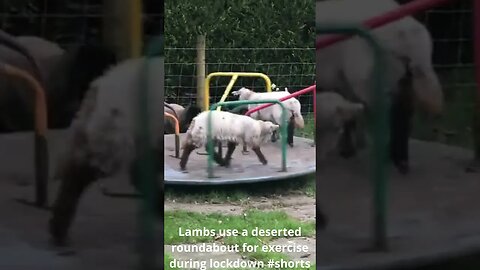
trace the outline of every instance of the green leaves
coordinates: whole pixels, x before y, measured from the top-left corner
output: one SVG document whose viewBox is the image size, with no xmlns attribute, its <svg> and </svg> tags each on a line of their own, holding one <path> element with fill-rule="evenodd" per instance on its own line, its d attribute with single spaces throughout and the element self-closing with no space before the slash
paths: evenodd
<svg viewBox="0 0 480 270">
<path fill-rule="evenodd" d="M 277 85 L 298 88 L 303 85 L 307 86 L 313 84 L 315 69 L 314 51 L 313 47 L 315 35 L 314 31 L 305 30 L 305 22 L 314 21 L 315 15 L 315 0 L 242 0 L 230 1 L 220 0 L 214 1 L 200 0 L 196 1 L 180 0 L 166 0 L 165 5 L 165 33 L 166 61 L 167 97 L 182 96 L 188 93 L 193 93 L 196 86 L 195 74 L 196 46 L 197 35 L 206 33 L 206 51 L 207 74 L 216 71 L 233 71 L 262 72 L 267 74 Z M 222 94 L 229 80 L 216 79 L 212 84 L 212 95 Z M 244 78 L 238 81 L 236 85 L 263 85 L 262 81 Z M 208 48 L 240 48 L 243 50 L 212 50 Z M 278 50 L 273 48 L 311 48 L 311 50 L 302 49 Z M 272 50 L 252 49 L 245 48 L 272 48 Z M 191 48 L 189 49 L 174 49 L 176 48 Z"/>
<path fill-rule="evenodd" d="M 195 47 L 196 35 L 205 33 L 208 37 L 207 42 L 207 47 L 232 47 L 234 41 L 238 44 L 241 40 L 245 41 L 243 46 L 254 47 L 306 47 L 313 46 L 314 34 L 311 32 L 311 41 L 303 40 L 301 29 L 305 21 L 310 21 L 314 19 L 314 10 L 315 4 L 314 0 L 268 1 L 243 0 L 239 1 L 210 1 L 204 0 L 192 1 L 184 0 L 170 1 L 166 0 L 165 5 L 165 31 L 167 47 Z"/>
</svg>

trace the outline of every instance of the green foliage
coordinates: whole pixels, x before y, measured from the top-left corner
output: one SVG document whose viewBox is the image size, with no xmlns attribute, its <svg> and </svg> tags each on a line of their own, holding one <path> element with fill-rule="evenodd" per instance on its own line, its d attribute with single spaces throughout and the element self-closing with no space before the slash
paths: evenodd
<svg viewBox="0 0 480 270">
<path fill-rule="evenodd" d="M 308 47 L 313 46 L 313 32 L 310 40 L 302 39 L 302 29 L 305 23 L 314 19 L 314 12 L 315 2 L 311 0 L 244 0 L 230 1 L 222 0 L 212 1 L 200 0 L 196 1 L 180 0 L 167 0 L 165 4 L 165 31 L 167 47 L 195 47 L 197 34 L 205 34 L 207 38 L 207 47 Z"/>
<path fill-rule="evenodd" d="M 196 53 L 195 48 L 198 35 L 206 35 L 206 48 L 207 73 L 219 71 L 235 71 L 260 72 L 268 74 L 274 83 L 281 87 L 285 86 L 297 89 L 311 85 L 314 79 L 314 32 L 305 24 L 314 20 L 314 0 L 270 1 L 241 0 L 233 1 L 197 1 L 177 0 L 165 2 L 165 13 L 166 75 L 167 97 L 179 97 L 193 93 L 195 88 L 195 67 Z M 228 83 L 229 77 L 212 81 L 212 95 L 221 94 Z M 234 85 L 251 86 L 263 86 L 263 80 L 242 78 Z M 212 48 L 238 48 L 234 50 L 221 50 Z M 278 50 L 274 48 L 303 48 L 297 49 Z M 271 50 L 248 48 L 272 48 Z"/>
</svg>

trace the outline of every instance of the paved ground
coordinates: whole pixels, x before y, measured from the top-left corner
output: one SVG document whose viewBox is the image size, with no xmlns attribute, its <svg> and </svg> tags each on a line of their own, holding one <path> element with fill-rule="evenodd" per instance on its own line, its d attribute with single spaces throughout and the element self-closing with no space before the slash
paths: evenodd
<svg viewBox="0 0 480 270">
<path fill-rule="evenodd" d="M 349 161 L 333 159 L 324 163 L 319 169 L 321 184 L 319 195 L 323 207 L 330 219 L 329 228 L 318 235 L 318 264 L 324 269 L 355 269 L 362 265 L 366 269 L 375 269 L 372 265 L 423 258 L 433 255 L 443 256 L 452 250 L 480 248 L 480 215 L 479 206 L 480 174 L 465 173 L 463 166 L 469 162 L 471 153 L 460 149 L 435 144 L 412 142 L 412 173 L 405 178 L 393 171 L 390 179 L 388 220 L 389 228 L 390 253 L 363 253 L 358 251 L 370 244 L 370 231 L 371 187 L 368 176 L 368 158 L 361 156 Z M 73 228 L 72 235 L 77 253 L 73 256 L 60 256 L 48 246 L 46 228 L 49 213 L 17 203 L 14 198 L 33 198 L 32 173 L 32 135 L 0 137 L 0 212 L 3 217 L 0 221 L 0 269 L 78 270 L 83 269 L 104 270 L 132 269 L 137 259 L 135 251 L 137 205 L 134 200 L 109 198 L 102 195 L 97 186 L 93 186 L 87 193 L 82 202 Z M 313 199 L 291 196 L 270 199 L 254 198 L 249 206 L 267 209 L 277 208 L 284 209 L 292 215 L 305 220 L 313 219 Z M 204 212 L 241 212 L 245 206 L 196 204 L 195 206 L 173 202 L 166 202 L 166 209 L 186 208 Z M 52 140 L 52 157 L 59 146 L 53 142 L 64 135 L 55 133 Z M 127 179 L 109 179 L 107 183 L 125 183 Z M 57 183 L 51 183 L 50 194 L 52 199 Z"/>
<path fill-rule="evenodd" d="M 74 242 L 75 255 L 62 256 L 48 245 L 47 224 L 49 212 L 18 203 L 17 198 L 33 199 L 33 134 L 29 134 L 0 135 L 0 212 L 3 217 L 0 221 L 0 269 L 19 270 L 31 269 L 40 270 L 79 270 L 83 269 L 100 270 L 112 270 L 133 269 L 137 261 L 135 245 L 136 238 L 138 205 L 134 199 L 114 199 L 101 194 L 99 186 L 95 185 L 90 188 L 81 202 L 71 235 Z M 206 212 L 215 212 L 240 213 L 247 207 L 255 207 L 261 209 L 284 209 L 293 216 L 303 220 L 314 220 L 314 199 L 296 195 L 275 197 L 274 199 L 254 198 L 246 205 L 240 206 L 233 205 L 201 204 L 192 205 L 173 202 L 166 202 L 165 209 L 185 209 Z M 62 146 L 60 142 L 65 136 L 66 132 L 50 131 L 49 136 L 51 161 L 50 166 L 53 170 L 55 157 Z M 106 179 L 103 183 L 109 187 L 116 187 L 116 191 L 131 191 L 126 178 L 121 179 Z M 58 186 L 58 182 L 50 182 L 49 193 L 52 202 Z M 314 239 L 301 238 L 295 240 L 307 244 L 313 249 Z M 313 260 L 316 254 L 302 254 Z"/>
<path fill-rule="evenodd" d="M 369 175 L 368 153 L 364 153 L 356 158 L 348 161 L 333 158 L 318 168 L 321 186 L 316 195 L 330 218 L 329 228 L 317 235 L 319 244 L 318 251 L 319 266 L 327 267 L 340 267 L 331 269 L 357 269 L 361 266 L 365 269 L 374 269 L 373 265 L 388 264 L 394 262 L 410 262 L 414 259 L 428 260 L 436 256 L 443 257 L 454 251 L 460 252 L 465 250 L 480 249 L 480 212 L 478 208 L 480 204 L 480 173 L 466 173 L 464 168 L 472 157 L 472 153 L 461 149 L 433 143 L 421 143 L 414 140 L 411 144 L 412 169 L 410 175 L 403 177 L 393 170 L 389 182 L 388 218 L 390 253 L 367 253 L 358 251 L 369 246 L 371 239 L 371 213 L 372 205 L 371 186 Z"/>
</svg>

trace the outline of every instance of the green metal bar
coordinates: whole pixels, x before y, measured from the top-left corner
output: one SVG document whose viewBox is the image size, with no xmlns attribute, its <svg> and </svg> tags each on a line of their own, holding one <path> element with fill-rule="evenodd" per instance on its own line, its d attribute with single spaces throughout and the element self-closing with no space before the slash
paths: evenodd
<svg viewBox="0 0 480 270">
<path fill-rule="evenodd" d="M 286 155 L 287 133 L 287 113 L 286 109 L 284 105 L 280 100 L 245 100 L 237 101 L 221 102 L 211 105 L 210 110 L 208 117 L 207 124 L 207 140 L 208 162 L 208 166 L 207 170 L 209 178 L 213 178 L 213 159 L 212 161 L 213 153 L 212 131 L 211 116 L 211 111 L 216 109 L 218 106 L 235 105 L 261 104 L 270 103 L 275 103 L 281 106 L 282 110 L 282 117 L 281 121 L 282 123 L 280 131 L 281 132 L 282 162 L 282 167 L 281 172 L 286 172 Z"/>
<path fill-rule="evenodd" d="M 139 178 L 142 197 L 143 198 L 139 213 L 139 219 L 140 233 L 139 242 L 140 254 L 138 268 L 144 270 L 152 270 L 156 269 L 156 253 L 155 234 L 156 210 L 158 199 L 158 188 L 156 174 L 157 173 L 155 164 L 157 164 L 155 151 L 151 144 L 151 131 L 149 110 L 149 91 L 163 91 L 163 89 L 149 89 L 148 85 L 149 75 L 149 62 L 152 57 L 163 57 L 163 35 L 159 38 L 150 43 L 146 53 L 145 63 L 141 74 L 140 85 L 138 96 L 136 143 L 137 147 L 137 167 L 135 176 Z M 163 74 L 157 74 L 157 76 L 163 76 Z"/>
<path fill-rule="evenodd" d="M 389 138 L 389 120 L 388 116 L 389 114 L 387 109 L 389 100 L 385 90 L 386 86 L 385 73 L 386 67 L 384 51 L 378 42 L 368 29 L 359 24 L 324 24 L 320 25 L 316 24 L 317 34 L 330 34 L 335 33 L 357 35 L 365 40 L 373 50 L 374 56 L 373 80 L 374 86 L 372 98 L 373 108 L 370 112 L 369 118 L 373 121 L 373 129 L 372 130 L 374 143 L 372 152 L 373 164 L 373 168 L 372 179 L 375 186 L 374 195 L 374 225 L 373 229 L 374 237 L 373 247 L 378 250 L 384 250 L 388 249 L 386 232 L 387 228 L 386 220 L 387 186 L 387 168 L 386 168 L 388 157 L 387 138 Z"/>
</svg>

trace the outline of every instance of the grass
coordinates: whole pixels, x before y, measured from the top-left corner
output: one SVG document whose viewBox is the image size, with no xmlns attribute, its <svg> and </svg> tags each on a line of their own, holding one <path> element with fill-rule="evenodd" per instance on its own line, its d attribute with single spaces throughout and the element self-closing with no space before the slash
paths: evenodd
<svg viewBox="0 0 480 270">
<path fill-rule="evenodd" d="M 315 176 L 310 176 L 306 177 L 301 177 L 276 181 L 274 185 L 270 182 L 247 184 L 242 184 L 223 186 L 183 186 L 179 187 L 173 186 L 165 186 L 165 200 L 175 200 L 176 202 L 191 203 L 197 203 L 202 202 L 214 204 L 219 203 L 241 204 L 248 203 L 250 197 L 272 197 L 280 195 L 305 195 L 311 197 L 315 196 Z"/>
<path fill-rule="evenodd" d="M 247 236 L 227 236 L 219 239 L 215 236 L 179 236 L 178 233 L 180 227 L 184 230 L 202 228 L 213 229 L 218 232 L 224 229 L 236 229 L 240 232 L 246 230 L 249 232 L 256 228 L 269 229 L 296 229 L 301 227 L 302 236 L 308 237 L 315 234 L 315 222 L 302 222 L 290 217 L 284 211 L 271 211 L 249 210 L 242 215 L 202 214 L 180 210 L 178 211 L 169 211 L 165 212 L 165 233 L 164 237 L 166 245 L 204 243 L 211 243 L 216 241 L 220 241 L 224 244 L 229 245 L 233 245 L 237 244 L 241 246 L 244 242 L 253 245 L 260 245 L 260 246 L 280 237 L 254 236 L 249 235 Z M 282 259 L 289 260 L 285 254 L 279 253 L 263 252 L 259 250 L 255 252 L 241 252 L 248 259 L 266 262 L 271 259 L 278 260 Z M 168 253 L 165 257 L 165 265 L 173 258 Z M 314 265 L 311 269 L 315 269 Z"/>
<path fill-rule="evenodd" d="M 445 101 L 445 112 L 443 118 L 432 123 L 426 120 L 422 114 L 417 115 L 414 120 L 413 129 L 413 137 L 421 140 L 441 142 L 441 143 L 473 149 L 473 138 L 472 127 L 476 89 L 474 81 L 474 69 L 460 69 L 444 71 L 438 71 L 444 87 Z M 433 126 L 439 128 L 441 132 L 434 132 Z"/>
<path fill-rule="evenodd" d="M 164 252 L 164 269 L 167 270 L 172 270 L 176 268 L 172 268 L 170 267 L 170 263 L 173 259 L 173 256 L 170 254 L 166 252 Z"/>
</svg>

